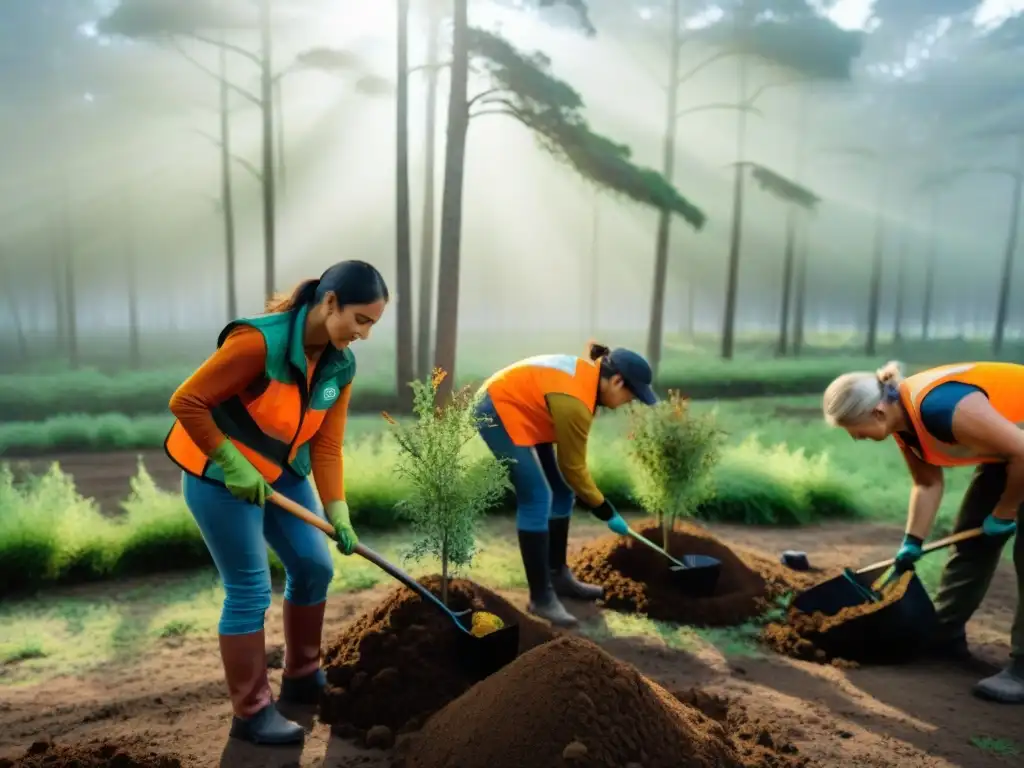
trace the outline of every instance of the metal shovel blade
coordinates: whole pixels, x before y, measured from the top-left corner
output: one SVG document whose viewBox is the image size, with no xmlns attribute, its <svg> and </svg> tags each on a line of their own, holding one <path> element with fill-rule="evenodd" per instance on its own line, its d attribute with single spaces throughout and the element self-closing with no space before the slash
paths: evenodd
<svg viewBox="0 0 1024 768">
<path fill-rule="evenodd" d="M 695 597 L 709 597 L 714 594 L 721 572 L 721 561 L 713 557 L 705 555 L 684 555 L 681 559 L 682 565 L 670 565 L 670 578 L 673 584 L 686 593 Z"/>
</svg>

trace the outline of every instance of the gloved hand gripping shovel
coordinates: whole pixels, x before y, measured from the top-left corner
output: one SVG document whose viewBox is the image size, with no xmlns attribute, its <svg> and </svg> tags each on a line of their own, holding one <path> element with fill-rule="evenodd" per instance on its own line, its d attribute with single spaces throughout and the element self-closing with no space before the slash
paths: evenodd
<svg viewBox="0 0 1024 768">
<path fill-rule="evenodd" d="M 708 597 L 714 593 L 721 571 L 721 562 L 715 558 L 703 555 L 684 555 L 681 560 L 672 557 L 668 552 L 629 527 L 628 535 L 648 547 L 661 554 L 671 562 L 670 571 L 670 581 L 682 591 L 695 597 Z"/>
<path fill-rule="evenodd" d="M 472 633 L 473 611 L 452 612 L 439 598 L 404 571 L 391 563 L 363 544 L 358 544 L 354 552 L 378 567 L 449 617 L 457 629 L 457 652 L 461 662 L 474 679 L 482 680 L 505 666 L 517 657 L 519 648 L 519 628 L 517 624 L 508 625 L 479 636 Z M 318 528 L 331 538 L 336 540 L 335 528 L 327 521 L 280 494 L 274 493 L 267 500 L 293 515 Z"/>
<path fill-rule="evenodd" d="M 887 573 L 883 573 L 879 578 L 869 581 L 862 577 L 895 565 L 896 558 L 894 557 L 854 570 L 846 568 L 842 574 L 812 587 L 794 598 L 793 605 L 796 609 L 805 613 L 813 613 L 820 612 L 826 615 L 833 615 L 846 608 L 870 602 L 879 602 L 883 596 L 877 591 L 885 585 Z M 922 555 L 941 550 L 960 542 L 976 538 L 983 534 L 981 527 L 963 531 L 935 541 L 922 547 Z"/>
</svg>

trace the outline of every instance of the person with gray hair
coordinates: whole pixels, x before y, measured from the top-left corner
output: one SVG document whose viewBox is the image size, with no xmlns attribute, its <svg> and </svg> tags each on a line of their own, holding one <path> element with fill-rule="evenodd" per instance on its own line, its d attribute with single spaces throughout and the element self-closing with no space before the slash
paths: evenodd
<svg viewBox="0 0 1024 768">
<path fill-rule="evenodd" d="M 944 569 L 935 601 L 940 628 L 929 650 L 933 655 L 964 662 L 972 660 L 966 637 L 966 624 L 983 600 L 1007 542 L 1015 536 L 1017 519 L 1024 497 L 1024 365 L 982 362 L 953 364 L 929 369 L 904 378 L 900 364 L 892 361 L 876 372 L 853 372 L 837 377 L 824 392 L 823 411 L 827 424 L 846 430 L 853 439 L 880 442 L 892 437 L 901 450 L 913 481 L 904 538 L 896 554 L 895 573 L 900 574 L 913 569 L 939 510 L 944 490 L 944 467 L 971 466 L 977 468 L 962 502 L 955 525 L 955 532 L 981 527 L 983 536 L 957 543 Z M 978 682 L 972 692 L 981 698 L 1006 703 L 1024 703 L 1024 610 L 1019 599 L 1011 629 L 1011 661 L 1002 671 Z M 1013 549 L 1019 596 L 1024 594 L 1024 541 L 1017 535 Z"/>
</svg>

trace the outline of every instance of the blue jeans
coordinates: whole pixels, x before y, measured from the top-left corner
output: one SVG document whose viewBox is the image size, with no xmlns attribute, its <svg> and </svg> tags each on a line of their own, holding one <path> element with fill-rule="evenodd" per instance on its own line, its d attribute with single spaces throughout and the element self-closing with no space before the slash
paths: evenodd
<svg viewBox="0 0 1024 768">
<path fill-rule="evenodd" d="M 223 580 L 226 594 L 218 627 L 220 634 L 233 635 L 253 633 L 263 629 L 265 614 L 271 603 L 271 581 L 267 544 L 271 546 L 286 568 L 285 599 L 299 606 L 315 605 L 326 600 L 328 587 L 333 577 L 333 565 L 327 538 L 320 530 L 268 502 L 264 509 L 237 499 L 224 487 L 183 473 L 183 495 Z M 309 481 L 287 475 L 273 485 L 275 490 L 323 517 L 320 504 Z"/>
<path fill-rule="evenodd" d="M 516 446 L 501 421 L 489 396 L 485 394 L 476 407 L 476 415 L 486 417 L 491 421 L 480 428 L 480 435 L 490 450 L 497 458 L 511 460 L 508 466 L 511 481 L 515 489 L 517 505 L 517 527 L 519 531 L 534 532 L 547 532 L 550 518 L 565 518 L 570 516 L 575 502 L 575 494 L 563 477 L 557 465 L 554 445 L 550 443 L 540 444 L 532 447 Z"/>
</svg>

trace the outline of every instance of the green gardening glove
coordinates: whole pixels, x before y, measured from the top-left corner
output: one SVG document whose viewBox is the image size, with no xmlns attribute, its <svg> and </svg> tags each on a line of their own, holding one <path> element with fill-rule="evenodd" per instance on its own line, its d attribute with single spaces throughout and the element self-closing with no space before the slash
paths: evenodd
<svg viewBox="0 0 1024 768">
<path fill-rule="evenodd" d="M 351 523 L 348 503 L 342 499 L 328 503 L 326 510 L 328 519 L 333 524 L 341 551 L 346 555 L 351 555 L 358 544 L 358 538 Z"/>
<path fill-rule="evenodd" d="M 273 489 L 263 476 L 244 456 L 230 440 L 224 440 L 210 457 L 223 470 L 225 486 L 235 498 L 263 507 L 268 496 L 273 493 Z"/>
</svg>

